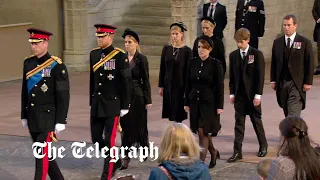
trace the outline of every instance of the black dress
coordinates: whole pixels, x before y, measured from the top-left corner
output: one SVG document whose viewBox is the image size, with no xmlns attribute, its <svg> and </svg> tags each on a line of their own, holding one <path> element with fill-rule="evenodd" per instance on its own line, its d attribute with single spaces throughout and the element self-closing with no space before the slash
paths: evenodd
<svg viewBox="0 0 320 180">
<path fill-rule="evenodd" d="M 159 77 L 159 82 L 158 87 L 164 88 L 162 114 L 162 118 L 167 118 L 171 121 L 181 122 L 187 118 L 187 114 L 184 109 L 184 95 L 186 80 L 187 67 L 189 59 L 192 57 L 192 51 L 189 47 L 185 46 L 180 48 L 174 48 L 170 45 L 164 46 L 162 51 L 160 68 Z"/>
<path fill-rule="evenodd" d="M 132 75 L 132 92 L 130 105 L 129 112 L 125 116 L 120 119 L 120 124 L 123 130 L 122 139 L 122 146 L 128 146 L 129 148 L 134 145 L 137 146 L 148 146 L 149 140 L 148 140 L 147 117 L 147 112 L 146 107 L 145 109 L 146 104 L 152 104 L 151 95 L 151 91 L 149 79 L 149 73 L 148 62 L 147 57 L 137 52 L 136 53 L 133 58 L 130 62 L 130 66 Z"/>
<path fill-rule="evenodd" d="M 190 64 L 188 72 L 188 78 L 186 88 L 185 97 L 185 105 L 190 107 L 190 128 L 195 134 L 199 128 L 203 128 L 204 133 L 211 133 L 211 136 L 216 136 L 219 131 L 221 127 L 220 122 L 220 115 L 217 114 L 217 109 L 223 109 L 224 99 L 224 81 L 223 68 L 221 62 L 209 56 L 204 62 L 199 58 L 194 59 Z"/>
<path fill-rule="evenodd" d="M 214 35 L 210 37 L 213 42 L 213 48 L 211 52 L 210 51 L 210 56 L 217 59 L 221 61 L 223 67 L 223 71 L 225 75 L 226 69 L 225 51 L 224 45 L 222 40 L 215 35 Z M 194 43 L 193 52 L 193 56 L 195 57 L 199 57 L 198 52 L 198 37 L 195 41 Z"/>
</svg>

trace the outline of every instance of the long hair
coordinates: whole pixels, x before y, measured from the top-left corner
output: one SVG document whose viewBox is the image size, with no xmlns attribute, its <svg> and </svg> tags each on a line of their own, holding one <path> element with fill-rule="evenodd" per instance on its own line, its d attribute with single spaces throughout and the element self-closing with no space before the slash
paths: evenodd
<svg viewBox="0 0 320 180">
<path fill-rule="evenodd" d="M 159 148 L 159 155 L 158 162 L 169 161 L 167 160 L 179 161 L 180 156 L 183 154 L 187 155 L 189 159 L 193 159 L 198 158 L 200 151 L 200 147 L 199 147 L 195 137 L 192 133 L 190 129 L 184 124 L 182 123 L 174 123 L 169 125 L 166 129 Z"/>
<path fill-rule="evenodd" d="M 308 135 L 308 128 L 305 122 L 301 117 L 293 116 L 289 116 L 280 122 L 279 127 L 282 137 L 282 141 L 278 149 L 278 153 L 291 159 L 295 164 L 296 169 L 295 174 L 295 179 L 306 179 L 305 178 L 312 180 L 320 179 L 320 159 L 319 155 L 316 151 L 311 145 L 311 141 Z"/>
</svg>

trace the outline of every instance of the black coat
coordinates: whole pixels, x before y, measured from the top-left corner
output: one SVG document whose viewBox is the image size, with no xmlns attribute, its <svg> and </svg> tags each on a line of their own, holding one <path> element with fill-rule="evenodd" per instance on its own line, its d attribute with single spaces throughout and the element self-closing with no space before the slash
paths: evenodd
<svg viewBox="0 0 320 180">
<path fill-rule="evenodd" d="M 211 52 L 210 51 L 210 56 L 216 59 L 221 61 L 223 67 L 223 71 L 225 75 L 226 69 L 225 51 L 224 45 L 222 40 L 215 35 L 211 36 L 213 37 L 210 37 L 213 42 L 213 48 Z M 199 57 L 198 50 L 198 41 L 199 37 L 195 40 L 193 48 L 193 57 Z"/>
<path fill-rule="evenodd" d="M 134 145 L 134 144 L 142 146 L 148 145 L 147 117 L 147 112 L 146 107 L 145 109 L 146 104 L 152 104 L 150 83 L 149 80 L 149 70 L 147 57 L 137 51 L 130 63 L 129 62 L 132 76 L 132 91 L 130 105 L 129 113 L 124 116 L 120 119 L 121 126 L 123 130 L 122 145 L 130 147 Z"/>
<path fill-rule="evenodd" d="M 29 78 L 25 77 L 27 73 L 36 68 L 52 57 L 48 52 L 47 54 L 40 58 L 33 56 L 28 58 L 24 61 L 23 72 L 22 90 L 21 97 L 21 119 L 27 119 L 30 132 L 47 132 L 54 131 L 56 123 L 65 124 L 67 123 L 67 115 L 68 113 L 70 96 L 69 91 L 69 79 L 67 69 L 65 65 L 59 60 L 49 66 L 35 75 Z"/>
<path fill-rule="evenodd" d="M 176 51 L 177 51 L 175 55 L 173 55 L 173 46 L 167 45 L 163 47 L 160 66 L 158 87 L 164 88 L 162 110 L 162 118 L 168 118 L 172 121 L 182 121 L 187 119 L 187 114 L 184 110 L 184 96 L 183 98 L 186 83 L 187 71 L 188 62 L 192 56 L 192 52 L 189 47 L 185 46 Z"/>
<path fill-rule="evenodd" d="M 252 101 L 252 108 L 253 106 L 254 95 L 262 95 L 263 93 L 264 82 L 265 72 L 265 61 L 262 52 L 250 46 L 249 49 L 245 58 L 246 59 L 242 59 L 240 54 L 240 50 L 238 49 L 230 53 L 229 58 L 229 84 L 230 96 L 231 94 L 235 95 L 235 100 L 236 102 L 238 97 L 239 91 L 239 85 L 241 80 L 239 77 L 243 78 L 244 88 L 245 88 L 245 92 L 250 103 L 250 105 Z M 247 112 L 242 112 L 244 108 L 235 106 L 236 111 L 243 113 Z M 242 73 L 244 73 L 240 76 L 241 70 L 241 61 L 243 61 L 244 65 Z M 261 111 L 261 106 L 256 109 Z M 249 60 L 250 57 L 250 62 Z M 245 108 L 248 109 L 250 108 Z"/>
<path fill-rule="evenodd" d="M 203 128 L 205 133 L 212 133 L 212 136 L 216 136 L 221 127 L 220 122 L 220 115 L 217 114 L 217 109 L 223 109 L 224 101 L 224 79 L 223 70 L 221 62 L 209 56 L 204 62 L 200 58 L 192 59 L 190 62 L 189 66 L 187 82 L 185 94 L 185 106 L 190 106 L 190 127 L 193 132 L 197 132 L 198 128 Z M 201 116 L 201 120 L 199 120 Z"/>
<path fill-rule="evenodd" d="M 100 61 L 102 52 L 106 56 L 114 50 L 114 46 L 110 46 L 104 50 L 99 48 L 95 49 L 90 52 L 90 96 L 91 116 L 98 117 L 111 117 L 120 116 L 120 109 L 129 109 L 129 105 L 131 92 L 131 84 L 132 82 L 128 59 L 123 50 L 119 49 L 120 52 L 113 57 L 106 65 L 103 65 L 94 72 L 93 70 L 93 66 Z"/>
<path fill-rule="evenodd" d="M 242 27 L 246 28 L 250 31 L 251 35 L 251 37 L 263 37 L 265 30 L 265 13 L 264 4 L 263 0 L 252 0 L 244 6 L 244 4 L 245 0 L 238 0 L 236 10 L 235 29 L 236 31 Z"/>
<path fill-rule="evenodd" d="M 289 55 L 288 68 L 291 75 L 293 81 L 297 87 L 303 100 L 303 109 L 305 109 L 306 99 L 306 93 L 303 89 L 303 85 L 306 84 L 312 85 L 313 81 L 314 62 L 314 58 L 312 46 L 311 42 L 306 38 L 298 34 L 297 33 L 293 42 L 301 42 L 301 49 L 293 48 L 293 44 Z M 279 84 L 282 80 L 280 75 L 281 75 L 282 66 L 283 62 L 283 52 L 285 44 L 285 35 L 274 40 L 272 51 L 271 68 L 270 78 L 271 82 L 276 82 L 276 85 L 279 86 Z M 280 98 L 278 94 L 277 98 L 279 106 L 281 107 Z M 276 93 L 279 94 L 281 93 Z"/>
<path fill-rule="evenodd" d="M 216 23 L 216 26 L 214 30 L 214 34 L 221 39 L 224 37 L 223 32 L 227 24 L 227 19 L 226 6 L 223 5 L 219 3 L 217 3 L 214 14 L 214 18 L 213 18 Z M 203 17 L 207 17 L 208 10 L 210 6 L 210 3 L 207 3 L 203 5 Z"/>
<path fill-rule="evenodd" d="M 317 21 L 320 17 L 320 2 L 319 0 L 315 0 L 314 3 L 312 11 L 312 14 L 315 21 Z M 318 37 L 319 39 L 318 35 L 320 32 L 319 33 L 320 29 L 320 24 L 318 23 L 316 23 L 315 26 L 313 36 L 313 40 L 316 42 L 318 42 Z"/>
</svg>

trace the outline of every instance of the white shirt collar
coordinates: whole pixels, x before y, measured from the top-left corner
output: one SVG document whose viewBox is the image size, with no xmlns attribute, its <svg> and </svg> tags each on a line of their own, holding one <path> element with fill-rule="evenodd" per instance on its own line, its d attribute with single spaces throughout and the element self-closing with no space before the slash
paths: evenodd
<svg viewBox="0 0 320 180">
<path fill-rule="evenodd" d="M 242 55 L 242 51 L 243 53 L 244 51 L 246 56 L 248 52 L 250 46 L 248 44 L 248 47 L 244 50 L 240 49 L 240 52 L 241 58 L 243 54 Z"/>
<path fill-rule="evenodd" d="M 218 2 L 217 0 L 215 3 L 210 3 L 210 6 L 213 4 L 215 8 Z"/>
<path fill-rule="evenodd" d="M 294 41 L 296 34 L 296 32 L 289 37 L 286 35 L 285 36 L 285 43 L 287 43 L 287 39 L 290 38 L 290 43 L 291 45 Z"/>
</svg>

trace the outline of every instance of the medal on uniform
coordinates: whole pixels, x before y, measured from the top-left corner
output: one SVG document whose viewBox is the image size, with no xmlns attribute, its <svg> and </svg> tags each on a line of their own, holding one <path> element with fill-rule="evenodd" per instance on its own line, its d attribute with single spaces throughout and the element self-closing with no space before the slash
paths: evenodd
<svg viewBox="0 0 320 180">
<path fill-rule="evenodd" d="M 108 62 L 110 62 L 110 69 L 113 70 L 115 69 L 115 59 L 112 59 Z"/>
<path fill-rule="evenodd" d="M 41 89 L 44 93 L 48 90 L 48 86 L 44 83 L 41 87 Z"/>
<path fill-rule="evenodd" d="M 111 74 L 110 74 L 106 77 L 110 80 L 111 80 L 115 77 Z"/>
<path fill-rule="evenodd" d="M 301 42 L 294 42 L 293 47 L 295 49 L 301 49 Z"/>
<path fill-rule="evenodd" d="M 254 55 L 249 55 L 248 58 L 248 64 L 250 64 L 254 62 Z"/>
<path fill-rule="evenodd" d="M 249 12 L 256 12 L 257 8 L 258 7 L 253 6 L 249 6 L 248 9 Z"/>
<path fill-rule="evenodd" d="M 42 70 L 42 77 L 51 77 L 51 75 L 50 75 L 51 73 L 51 69 L 47 68 L 46 68 Z"/>
</svg>

